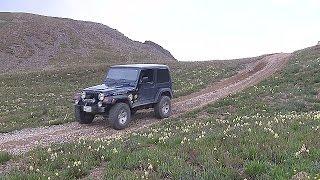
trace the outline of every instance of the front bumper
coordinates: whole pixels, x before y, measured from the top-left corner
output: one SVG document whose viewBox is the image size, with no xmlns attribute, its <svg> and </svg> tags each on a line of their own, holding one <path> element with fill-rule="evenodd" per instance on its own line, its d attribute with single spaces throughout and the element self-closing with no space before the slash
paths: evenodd
<svg viewBox="0 0 320 180">
<path fill-rule="evenodd" d="M 76 104 L 75 106 L 74 104 L 75 108 L 77 108 L 81 111 L 89 113 L 104 113 L 106 109 L 106 107 L 99 107 L 96 105 L 90 106 L 80 105 Z"/>
</svg>

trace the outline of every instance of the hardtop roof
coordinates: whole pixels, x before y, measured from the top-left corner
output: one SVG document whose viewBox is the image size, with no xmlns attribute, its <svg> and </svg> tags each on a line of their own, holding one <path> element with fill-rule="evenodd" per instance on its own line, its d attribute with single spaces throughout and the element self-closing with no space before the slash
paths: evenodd
<svg viewBox="0 0 320 180">
<path fill-rule="evenodd" d="M 119 68 L 117 67 L 121 68 L 119 67 L 128 68 L 142 68 L 140 69 L 144 68 L 142 69 L 149 68 L 167 68 L 168 70 L 168 66 L 167 65 L 159 64 L 125 64 L 123 65 L 114 65 L 110 67 L 113 68 Z"/>
</svg>

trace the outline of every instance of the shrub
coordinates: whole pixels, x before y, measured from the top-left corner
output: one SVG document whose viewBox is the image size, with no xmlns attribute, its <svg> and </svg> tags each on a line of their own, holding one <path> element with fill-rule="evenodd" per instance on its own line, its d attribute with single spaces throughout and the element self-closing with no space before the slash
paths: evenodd
<svg viewBox="0 0 320 180">
<path fill-rule="evenodd" d="M 11 159 L 10 153 L 9 155 L 7 152 L 4 152 L 0 151 L 0 164 L 3 164 Z"/>
<path fill-rule="evenodd" d="M 261 175 L 267 172 L 268 168 L 268 166 L 265 162 L 257 161 L 250 161 L 245 167 L 245 173 L 251 177 L 256 177 Z"/>
</svg>

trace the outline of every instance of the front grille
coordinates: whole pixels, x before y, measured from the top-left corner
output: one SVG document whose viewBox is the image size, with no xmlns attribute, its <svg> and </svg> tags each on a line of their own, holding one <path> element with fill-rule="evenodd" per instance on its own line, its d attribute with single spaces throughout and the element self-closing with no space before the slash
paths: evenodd
<svg viewBox="0 0 320 180">
<path fill-rule="evenodd" d="M 83 100 L 84 102 L 85 103 L 93 104 L 97 101 L 95 99 L 85 99 Z"/>
<path fill-rule="evenodd" d="M 92 105 L 96 103 L 97 101 L 98 103 L 98 93 L 96 92 L 92 92 L 88 91 L 87 90 L 85 99 L 83 99 L 83 102 L 88 105 Z"/>
<path fill-rule="evenodd" d="M 86 98 L 84 99 L 98 99 L 98 93 L 94 92 L 89 92 L 91 91 L 87 92 L 86 93 Z"/>
</svg>

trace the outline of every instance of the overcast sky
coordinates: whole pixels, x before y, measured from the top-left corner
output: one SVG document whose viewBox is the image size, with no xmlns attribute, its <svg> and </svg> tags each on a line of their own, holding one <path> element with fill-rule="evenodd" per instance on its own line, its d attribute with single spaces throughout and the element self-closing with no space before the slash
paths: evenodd
<svg viewBox="0 0 320 180">
<path fill-rule="evenodd" d="M 88 0 L 0 0 L 0 11 L 27 12 L 51 16 L 64 17 L 80 20 L 87 20 L 102 23 L 118 30 L 130 38 L 139 41 L 152 40 L 167 49 L 179 60 L 205 60 L 239 58 L 277 52 L 289 52 L 309 46 L 315 45 L 320 38 L 320 0 Z"/>
</svg>

